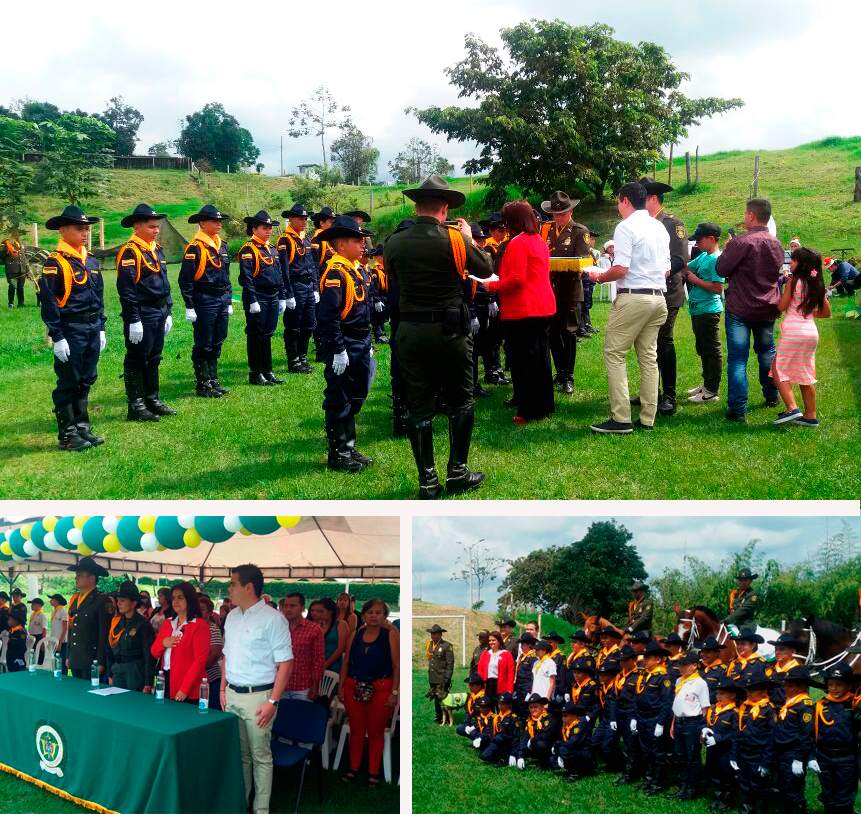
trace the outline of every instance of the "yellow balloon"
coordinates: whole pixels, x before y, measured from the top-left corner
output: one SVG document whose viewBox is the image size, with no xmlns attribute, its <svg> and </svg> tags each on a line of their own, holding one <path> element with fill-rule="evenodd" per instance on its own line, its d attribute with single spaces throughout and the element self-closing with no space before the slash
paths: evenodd
<svg viewBox="0 0 861 814">
<path fill-rule="evenodd" d="M 106 552 L 115 553 L 119 551 L 121 547 L 120 542 L 116 534 L 112 533 L 105 536 L 103 542 L 104 547 Z"/>
<path fill-rule="evenodd" d="M 201 536 L 197 533 L 195 528 L 190 528 L 184 531 L 183 540 L 186 546 L 190 548 L 195 548 L 199 546 L 202 541 Z"/>
<path fill-rule="evenodd" d="M 79 554 L 83 556 L 89 556 L 94 554 L 95 552 L 91 549 L 84 543 L 79 544 L 77 549 Z"/>
<path fill-rule="evenodd" d="M 89 519 L 89 516 L 75 516 L 73 522 L 74 527 L 82 531 L 84 526 Z"/>
<path fill-rule="evenodd" d="M 159 544 L 157 551 L 165 551 L 166 549 L 165 545 Z"/>
<path fill-rule="evenodd" d="M 3 541 L 0 545 L 0 552 L 7 556 L 12 556 L 13 554 L 9 541 Z"/>
<path fill-rule="evenodd" d="M 138 524 L 140 530 L 144 533 L 154 533 L 156 518 L 153 516 L 140 516 Z"/>
<path fill-rule="evenodd" d="M 58 521 L 58 518 L 54 516 L 48 516 L 43 519 L 43 527 L 49 532 L 53 531 Z"/>
<path fill-rule="evenodd" d="M 300 516 L 276 516 L 276 519 L 280 526 L 285 528 L 289 528 L 297 525 L 301 518 Z"/>
<path fill-rule="evenodd" d="M 30 540 L 31 538 L 32 524 L 27 524 L 19 528 L 22 536 L 26 540 Z"/>
<path fill-rule="evenodd" d="M 251 536 L 252 534 L 253 533 L 243 527 L 240 528 L 240 533 L 245 536 Z"/>
</svg>

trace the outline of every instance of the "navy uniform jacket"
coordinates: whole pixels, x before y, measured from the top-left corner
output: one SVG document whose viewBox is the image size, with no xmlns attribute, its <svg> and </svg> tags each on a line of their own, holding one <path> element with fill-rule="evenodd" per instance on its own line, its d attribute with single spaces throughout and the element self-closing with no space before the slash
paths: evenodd
<svg viewBox="0 0 861 814">
<path fill-rule="evenodd" d="M 763 766 L 770 766 L 772 761 L 774 732 L 777 714 L 772 704 L 766 699 L 764 703 L 754 704 L 748 701 L 743 703 L 738 713 L 738 730 L 733 741 L 731 759 L 737 762 L 743 761 Z"/>
<path fill-rule="evenodd" d="M 774 749 L 776 754 L 786 756 L 793 760 L 798 760 L 805 764 L 814 757 L 814 718 L 815 710 L 814 703 L 808 693 L 803 693 L 790 705 L 783 705 L 777 714 L 774 736 Z"/>
<path fill-rule="evenodd" d="M 593 679 L 588 679 L 584 684 L 578 685 L 575 681 L 570 688 L 570 693 L 572 702 L 584 708 L 589 719 L 593 721 L 597 715 L 600 706 L 599 697 L 599 686 Z"/>
<path fill-rule="evenodd" d="M 665 667 L 661 666 L 651 673 L 644 673 L 638 677 L 634 700 L 638 720 L 662 725 L 668 730 L 672 717 L 672 705 L 674 697 L 673 683 Z"/>
<path fill-rule="evenodd" d="M 493 724 L 495 716 L 491 710 L 490 714 L 484 715 L 479 715 L 474 719 L 473 724 L 477 730 L 469 736 L 472 738 L 480 738 L 489 740 L 493 734 Z"/>
<path fill-rule="evenodd" d="M 263 295 L 275 296 L 279 299 L 287 299 L 284 283 L 280 258 L 278 251 L 268 243 L 264 243 L 253 237 L 241 247 L 238 254 L 240 271 L 238 281 L 250 303 L 257 302 L 256 296 L 258 292 Z"/>
<path fill-rule="evenodd" d="M 738 730 L 738 708 L 736 702 L 730 702 L 726 704 L 711 705 L 706 711 L 706 726 L 712 730 L 716 743 L 711 749 L 731 750 L 732 744 Z"/>
<path fill-rule="evenodd" d="M 530 716 L 525 719 L 523 733 L 521 737 L 521 755 L 527 747 L 529 740 L 536 742 L 543 742 L 550 748 L 555 741 L 556 726 L 553 716 L 547 712 L 543 712 L 539 718 L 535 719 Z"/>
<path fill-rule="evenodd" d="M 327 242 L 317 240 L 318 236 L 323 230 L 318 228 L 313 234 L 311 240 L 312 252 L 318 271 L 318 276 L 321 276 L 329 263 L 336 253 L 331 245 Z"/>
<path fill-rule="evenodd" d="M 554 694 L 562 697 L 564 693 L 563 686 L 566 681 L 566 676 L 567 670 L 565 665 L 566 661 L 566 656 L 561 651 L 557 650 L 551 655 L 551 659 L 556 665 L 556 675 L 557 679 L 554 689 Z M 555 700 L 551 698 L 550 701 Z"/>
<path fill-rule="evenodd" d="M 97 314 L 98 331 L 104 331 L 105 321 L 103 280 L 96 259 L 84 251 L 84 260 L 58 247 L 45 263 L 40 283 L 41 316 L 53 341 L 56 342 L 64 338 L 61 314 Z"/>
<path fill-rule="evenodd" d="M 617 701 L 614 685 L 615 677 L 607 687 L 601 686 L 598 690 L 598 702 L 599 706 L 597 710 L 602 722 L 609 724 L 610 721 L 615 720 L 615 709 Z"/>
<path fill-rule="evenodd" d="M 758 672 L 764 668 L 767 672 L 770 668 L 765 668 L 765 662 L 764 658 L 757 653 L 753 653 L 746 661 L 740 658 L 731 661 L 727 668 L 727 675 L 735 682 L 744 685 L 745 680 L 749 678 L 752 673 Z"/>
<path fill-rule="evenodd" d="M 9 608 L 9 612 L 10 624 L 13 625 L 16 621 L 26 628 L 28 615 L 27 610 L 27 606 L 22 602 L 20 603 L 13 603 Z"/>
<path fill-rule="evenodd" d="M 493 727 L 493 740 L 496 742 L 502 741 L 508 744 L 510 748 L 510 753 L 516 757 L 521 757 L 520 751 L 521 731 L 520 721 L 517 715 L 511 711 L 506 713 L 498 713 L 494 716 Z"/>
<path fill-rule="evenodd" d="M 6 659 L 11 671 L 13 666 L 18 670 L 22 670 L 27 668 L 27 649 L 26 645 L 27 637 L 27 631 L 21 626 L 12 621 L 10 625 Z"/>
<path fill-rule="evenodd" d="M 153 301 L 165 299 L 168 307 L 173 307 L 164 253 L 162 247 L 156 243 L 153 249 L 141 241 L 133 239 L 120 248 L 116 258 L 117 276 L 117 290 L 121 301 L 123 320 L 129 324 L 140 321 L 139 304 L 157 305 Z"/>
<path fill-rule="evenodd" d="M 842 701 L 836 701 L 827 695 L 816 702 L 815 711 L 816 718 L 815 727 L 816 746 L 831 749 L 852 749 L 855 743 L 853 729 L 853 698 L 851 692 Z"/>
<path fill-rule="evenodd" d="M 318 316 L 318 326 L 325 348 L 330 352 L 339 353 L 344 351 L 344 336 L 357 339 L 369 335 L 371 313 L 369 283 L 364 274 L 347 260 L 336 254 L 329 262 L 320 281 L 320 302 Z"/>
<path fill-rule="evenodd" d="M 677 656 L 668 658 L 666 662 L 667 671 L 674 687 L 676 682 L 681 676 L 681 674 L 676 663 L 684 654 L 680 652 Z"/>
<path fill-rule="evenodd" d="M 620 673 L 614 680 L 614 688 L 613 692 L 614 698 L 613 711 L 611 720 L 617 720 L 617 717 L 620 712 L 624 715 L 630 715 L 634 714 L 636 709 L 635 702 L 637 681 L 642 672 L 636 667 L 628 673 Z"/>
<path fill-rule="evenodd" d="M 716 694 L 716 687 L 720 680 L 726 676 L 727 670 L 727 666 L 722 661 L 718 661 L 708 666 L 701 663 L 698 668 L 699 673 L 706 683 L 708 687 L 710 701 L 713 706 L 717 701 Z"/>
<path fill-rule="evenodd" d="M 4 605 L 3 607 L 0 607 L 0 634 L 8 629 L 8 624 L 10 616 L 10 609 L 8 605 Z"/>
<path fill-rule="evenodd" d="M 193 296 L 196 284 L 200 284 L 207 289 L 207 293 L 233 293 L 229 274 L 230 258 L 226 241 L 221 240 L 217 250 L 197 237 L 186 247 L 179 275 L 179 287 L 187 309 L 195 308 Z"/>
<path fill-rule="evenodd" d="M 110 668 L 116 663 L 120 663 L 123 659 L 136 658 L 142 662 L 142 672 L 145 686 L 152 686 L 157 661 L 152 655 L 151 650 L 156 634 L 149 622 L 140 614 L 136 613 L 131 619 L 121 616 L 114 617 L 111 621 L 107 652 L 107 664 L 106 677 L 110 676 Z"/>
<path fill-rule="evenodd" d="M 768 677 L 775 681 L 779 682 L 780 686 L 769 691 L 769 696 L 772 703 L 779 711 L 786 701 L 786 694 L 783 686 L 785 679 L 785 673 L 794 666 L 801 666 L 801 662 L 794 658 L 790 658 L 786 664 L 781 667 L 777 662 L 767 668 L 766 673 Z"/>
<path fill-rule="evenodd" d="M 477 708 L 475 706 L 475 702 L 480 698 L 485 696 L 485 690 L 483 689 L 474 695 L 470 694 L 467 699 L 464 709 L 465 709 L 465 725 L 474 725 L 478 717 L 479 717 Z"/>
<path fill-rule="evenodd" d="M 564 759 L 572 759 L 582 756 L 583 751 L 591 754 L 590 724 L 584 719 L 578 716 L 568 725 L 563 724 L 561 728 L 561 739 L 556 742 L 553 748 L 554 754 Z"/>
<path fill-rule="evenodd" d="M 288 227 L 280 236 L 277 242 L 276 247 L 280 257 L 285 290 L 288 298 L 293 297 L 292 283 L 294 279 L 306 282 L 316 288 L 319 284 L 319 268 L 312 247 L 311 241 Z"/>
<path fill-rule="evenodd" d="M 533 682 L 533 670 L 537 657 L 533 652 L 526 654 L 522 654 L 517 660 L 516 665 L 514 687 L 514 695 L 517 700 L 524 701 L 530 695 Z"/>
<path fill-rule="evenodd" d="M 372 284 L 373 300 L 386 302 L 388 289 L 388 277 L 385 270 L 382 258 L 377 258 L 374 266 L 369 269 Z"/>
</svg>

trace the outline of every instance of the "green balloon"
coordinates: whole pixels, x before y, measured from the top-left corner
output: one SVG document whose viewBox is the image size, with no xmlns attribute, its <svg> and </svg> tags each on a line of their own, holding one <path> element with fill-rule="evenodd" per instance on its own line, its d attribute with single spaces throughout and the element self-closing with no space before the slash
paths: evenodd
<svg viewBox="0 0 861 814">
<path fill-rule="evenodd" d="M 76 550 L 77 546 L 69 542 L 67 536 L 69 532 L 74 526 L 74 516 L 67 516 L 59 519 L 54 529 L 54 534 L 57 541 L 65 550 Z"/>
<path fill-rule="evenodd" d="M 159 543 L 168 549 L 177 550 L 181 549 L 185 547 L 184 536 L 186 529 L 179 524 L 176 516 L 160 516 L 156 518 L 155 529 L 155 534 Z"/>
<path fill-rule="evenodd" d="M 48 551 L 50 550 L 43 540 L 48 531 L 44 528 L 42 520 L 40 520 L 33 524 L 31 531 L 31 540 L 37 548 L 43 551 Z"/>
<path fill-rule="evenodd" d="M 143 550 L 141 546 L 141 539 L 143 535 L 138 525 L 139 520 L 139 516 L 125 516 L 118 523 L 116 534 L 122 546 L 129 551 L 139 552 Z"/>
<path fill-rule="evenodd" d="M 224 524 L 224 516 L 195 516 L 195 528 L 203 540 L 213 543 L 221 543 L 231 538 L 235 533 L 225 529 Z"/>
<path fill-rule="evenodd" d="M 0 551 L 0 562 L 12 561 L 12 557 L 10 555 L 6 555 Z M 6 541 L 7 537 L 4 532 L 0 532 L 0 543 Z"/>
<path fill-rule="evenodd" d="M 88 519 L 82 530 L 83 542 L 91 549 L 96 552 L 105 553 L 103 541 L 106 534 L 103 527 L 103 516 L 93 516 Z"/>
<path fill-rule="evenodd" d="M 280 526 L 275 516 L 240 516 L 243 527 L 254 534 L 263 535 L 272 533 L 277 530 Z"/>
<path fill-rule="evenodd" d="M 14 529 L 9 536 L 9 542 L 14 554 L 20 557 L 26 557 L 28 556 L 23 547 L 23 546 L 26 541 L 21 534 L 20 529 Z"/>
</svg>

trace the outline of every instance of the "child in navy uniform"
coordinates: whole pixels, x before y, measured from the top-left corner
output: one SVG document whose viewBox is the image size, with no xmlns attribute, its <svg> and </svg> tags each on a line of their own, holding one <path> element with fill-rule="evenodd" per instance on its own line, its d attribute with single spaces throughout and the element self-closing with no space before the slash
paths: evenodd
<svg viewBox="0 0 861 814">
<path fill-rule="evenodd" d="M 556 724 L 552 715 L 547 712 L 548 699 L 537 694 L 533 694 L 528 700 L 529 716 L 526 720 L 520 746 L 520 757 L 517 762 L 519 768 L 524 769 L 526 760 L 531 758 L 538 760 L 540 771 L 551 771 L 552 746 L 555 741 Z"/>
<path fill-rule="evenodd" d="M 474 721 L 473 727 L 475 731 L 471 733 L 472 741 L 472 746 L 482 752 L 490 745 L 493 735 L 494 712 L 493 711 L 494 701 L 486 695 L 484 695 L 476 700 L 475 704 L 478 714 Z"/>
<path fill-rule="evenodd" d="M 520 754 L 520 740 L 521 736 L 520 719 L 512 710 L 514 701 L 511 692 L 502 692 L 497 697 L 498 712 L 494 717 L 492 728 L 492 735 L 489 743 L 479 757 L 486 762 L 496 761 L 495 766 L 500 767 L 508 765 L 514 767 Z"/>
<path fill-rule="evenodd" d="M 485 683 L 483 678 L 476 673 L 463 680 L 467 683 L 469 690 L 469 696 L 466 701 L 465 710 L 466 715 L 464 723 L 460 724 L 456 730 L 457 734 L 466 737 L 473 738 L 475 731 L 475 720 L 479 714 L 475 704 L 480 698 L 485 696 Z"/>
<path fill-rule="evenodd" d="M 702 738 L 706 748 L 705 775 L 714 787 L 714 799 L 708 810 L 722 814 L 732 809 L 732 799 L 736 784 L 734 772 L 730 764 L 734 739 L 738 730 L 739 706 L 746 697 L 746 691 L 725 675 L 715 685 L 716 703 L 709 708 L 706 714 L 706 725 L 702 731 Z"/>
<path fill-rule="evenodd" d="M 552 750 L 557 766 L 566 772 L 565 782 L 575 782 L 594 771 L 594 761 L 591 743 L 591 726 L 584 707 L 568 701 L 561 709 L 562 724 L 560 739 L 554 743 Z"/>
</svg>

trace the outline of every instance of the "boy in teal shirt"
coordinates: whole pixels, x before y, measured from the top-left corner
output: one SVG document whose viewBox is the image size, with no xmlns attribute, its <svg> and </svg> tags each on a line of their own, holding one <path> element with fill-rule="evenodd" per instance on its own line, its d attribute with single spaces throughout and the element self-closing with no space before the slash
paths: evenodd
<svg viewBox="0 0 861 814">
<path fill-rule="evenodd" d="M 683 271 L 688 283 L 688 303 L 696 345 L 696 350 L 702 361 L 703 384 L 688 391 L 688 401 L 695 403 L 717 402 L 723 364 L 720 331 L 720 315 L 723 310 L 721 295 L 725 281 L 715 271 L 716 261 L 720 254 L 718 243 L 722 229 L 714 223 L 700 223 L 692 236 L 700 253 L 690 261 Z"/>
</svg>

